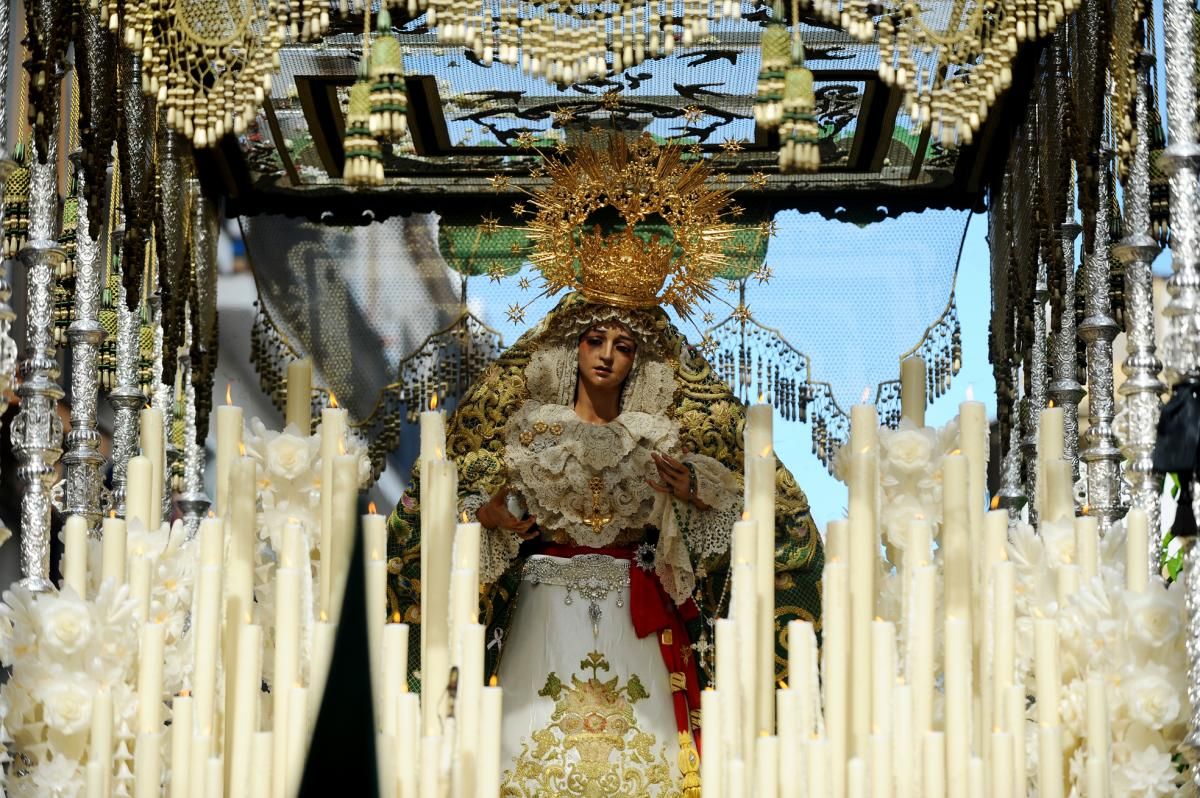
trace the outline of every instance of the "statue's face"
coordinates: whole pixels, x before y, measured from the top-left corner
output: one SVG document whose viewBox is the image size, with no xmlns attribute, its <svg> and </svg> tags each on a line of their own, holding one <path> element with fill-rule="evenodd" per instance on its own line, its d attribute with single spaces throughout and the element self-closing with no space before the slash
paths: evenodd
<svg viewBox="0 0 1200 798">
<path fill-rule="evenodd" d="M 622 325 L 611 322 L 592 327 L 581 336 L 578 346 L 579 379 L 592 388 L 619 390 L 629 374 L 636 354 L 637 342 L 631 331 Z"/>
</svg>

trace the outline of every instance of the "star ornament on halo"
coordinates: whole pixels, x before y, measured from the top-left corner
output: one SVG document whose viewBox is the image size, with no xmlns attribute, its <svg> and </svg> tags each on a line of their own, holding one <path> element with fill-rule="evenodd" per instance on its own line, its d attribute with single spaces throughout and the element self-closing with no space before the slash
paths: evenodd
<svg viewBox="0 0 1200 798">
<path fill-rule="evenodd" d="M 704 115 L 703 109 L 693 104 L 683 108 L 683 116 L 686 122 L 693 124 L 697 123 Z"/>
<path fill-rule="evenodd" d="M 499 227 L 499 220 L 497 217 L 486 215 L 481 219 L 480 228 L 484 235 L 490 237 L 498 231 Z"/>
<path fill-rule="evenodd" d="M 766 173 L 761 171 L 756 171 L 751 174 L 749 178 L 749 187 L 753 190 L 762 190 L 766 187 L 768 180 Z"/>
<path fill-rule="evenodd" d="M 509 176 L 501 174 L 497 174 L 489 178 L 493 192 L 499 193 L 506 190 L 510 187 L 511 183 Z"/>
<path fill-rule="evenodd" d="M 515 303 L 506 310 L 506 316 L 511 323 L 518 324 L 524 321 L 525 315 L 525 310 L 519 304 Z"/>
<path fill-rule="evenodd" d="M 560 107 L 553 112 L 554 125 L 564 127 L 575 120 L 575 113 L 573 109 Z"/>
<path fill-rule="evenodd" d="M 491 281 L 499 284 L 506 275 L 504 269 L 499 263 L 493 262 L 489 267 L 487 272 Z"/>
<path fill-rule="evenodd" d="M 760 284 L 767 284 L 773 276 L 773 270 L 771 267 L 764 263 L 754 271 L 753 276 Z"/>
<path fill-rule="evenodd" d="M 717 351 L 718 345 L 715 339 L 710 335 L 704 335 L 696 347 L 706 356 L 711 356 Z"/>
<path fill-rule="evenodd" d="M 516 138 L 516 145 L 519 149 L 526 150 L 534 148 L 535 142 L 533 134 L 527 130 L 519 134 Z"/>
<path fill-rule="evenodd" d="M 750 321 L 752 317 L 750 307 L 744 303 L 739 303 L 732 313 L 732 318 L 743 323 Z"/>
</svg>

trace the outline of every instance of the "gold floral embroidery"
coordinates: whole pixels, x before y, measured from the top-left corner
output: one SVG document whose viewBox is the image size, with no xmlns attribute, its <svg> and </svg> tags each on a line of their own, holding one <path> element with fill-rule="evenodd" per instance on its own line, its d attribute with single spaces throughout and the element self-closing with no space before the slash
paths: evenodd
<svg viewBox="0 0 1200 798">
<path fill-rule="evenodd" d="M 681 798 L 682 793 L 671 775 L 671 768 L 654 734 L 640 731 L 633 704 L 650 696 L 635 673 L 620 687 L 618 676 L 604 682 L 598 674 L 611 668 L 602 652 L 592 652 L 579 665 L 593 674 L 585 680 L 574 674 L 568 686 L 552 671 L 539 694 L 556 702 L 549 725 L 533 734 L 530 740 L 525 741 L 512 769 L 504 772 L 500 798 L 629 798 L 652 795 L 662 798 Z"/>
</svg>

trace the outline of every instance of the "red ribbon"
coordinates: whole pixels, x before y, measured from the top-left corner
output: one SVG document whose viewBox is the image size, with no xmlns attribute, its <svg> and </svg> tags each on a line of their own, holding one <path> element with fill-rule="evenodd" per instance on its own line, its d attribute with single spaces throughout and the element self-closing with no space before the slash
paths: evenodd
<svg viewBox="0 0 1200 798">
<path fill-rule="evenodd" d="M 698 674 L 685 623 L 698 617 L 699 611 L 691 597 L 681 605 L 677 605 L 664 590 L 656 573 L 644 570 L 637 565 L 634 546 L 621 546 L 593 548 L 564 544 L 545 544 L 537 553 L 556 557 L 569 558 L 585 554 L 600 554 L 630 561 L 630 594 L 629 609 L 636 634 L 640 639 L 656 633 L 661 654 L 669 676 L 673 673 L 682 673 L 685 678 L 685 690 L 671 690 L 678 731 L 691 733 L 699 751 L 699 728 L 692 728 L 690 709 L 700 709 L 700 699 Z M 664 633 L 669 630 L 671 643 L 664 643 Z"/>
</svg>

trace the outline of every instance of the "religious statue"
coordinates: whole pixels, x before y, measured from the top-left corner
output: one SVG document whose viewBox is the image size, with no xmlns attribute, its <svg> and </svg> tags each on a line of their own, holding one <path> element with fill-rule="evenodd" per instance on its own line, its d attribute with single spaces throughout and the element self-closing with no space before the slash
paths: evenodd
<svg viewBox="0 0 1200 798">
<path fill-rule="evenodd" d="M 576 289 L 500 358 L 465 396 L 448 422 L 447 445 L 459 473 L 459 509 L 482 523 L 480 621 L 487 625 L 486 671 L 504 685 L 501 794 L 507 798 L 542 796 L 698 796 L 699 697 L 714 675 L 714 622 L 729 611 L 731 529 L 743 513 L 743 405 L 670 321 L 661 304 L 687 309 L 708 290 L 704 254 L 719 250 L 719 209 L 728 196 L 705 187 L 703 162 L 685 162 L 676 148 L 615 139 L 605 151 L 590 151 L 551 166 L 552 186 L 534 199 L 539 215 L 527 228 L 549 287 Z M 786 623 L 794 617 L 819 622 L 823 552 L 805 495 L 785 467 L 776 465 L 776 673 L 786 666 Z M 419 468 L 389 521 L 391 558 L 399 565 L 389 584 L 389 609 L 410 625 L 420 623 Z M 622 232 L 563 235 L 555 218 L 580 218 L 606 204 L 630 223 Z M 638 235 L 635 224 L 651 212 L 668 221 L 675 235 L 673 244 Z"/>
</svg>

